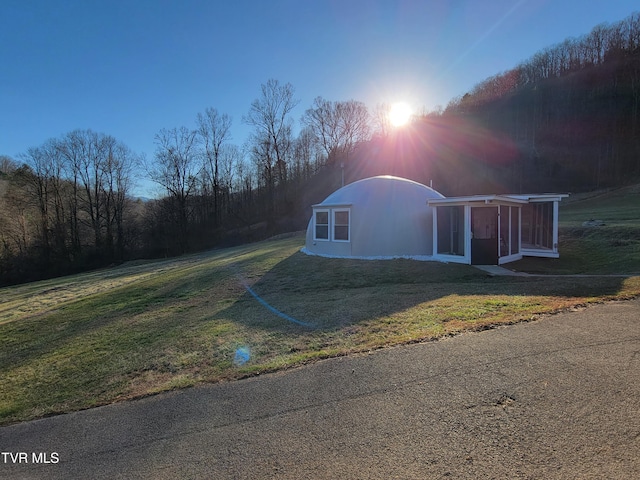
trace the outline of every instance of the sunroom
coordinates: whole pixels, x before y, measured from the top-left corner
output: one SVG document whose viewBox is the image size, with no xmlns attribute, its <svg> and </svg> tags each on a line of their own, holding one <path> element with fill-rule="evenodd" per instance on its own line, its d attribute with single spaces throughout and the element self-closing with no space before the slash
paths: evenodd
<svg viewBox="0 0 640 480">
<path fill-rule="evenodd" d="M 518 260 L 525 256 L 558 257 L 558 203 L 566 194 L 534 194 L 529 195 L 481 195 L 427 200 L 428 205 L 433 208 L 433 259 L 450 262 L 480 265 L 499 265 Z"/>
</svg>

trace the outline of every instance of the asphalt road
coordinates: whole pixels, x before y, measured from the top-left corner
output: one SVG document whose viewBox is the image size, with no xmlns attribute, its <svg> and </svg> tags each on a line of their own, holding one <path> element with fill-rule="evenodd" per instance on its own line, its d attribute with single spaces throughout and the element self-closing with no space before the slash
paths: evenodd
<svg viewBox="0 0 640 480">
<path fill-rule="evenodd" d="M 595 479 L 640 478 L 640 299 L 599 305 L 526 323 L 458 336 L 441 341 L 382 350 L 368 354 L 328 360 L 293 370 L 230 383 L 207 386 L 6 427 L 0 429 L 0 477 L 15 479 L 96 479 L 281 478 L 285 479 L 448 478 L 591 478 Z"/>
</svg>

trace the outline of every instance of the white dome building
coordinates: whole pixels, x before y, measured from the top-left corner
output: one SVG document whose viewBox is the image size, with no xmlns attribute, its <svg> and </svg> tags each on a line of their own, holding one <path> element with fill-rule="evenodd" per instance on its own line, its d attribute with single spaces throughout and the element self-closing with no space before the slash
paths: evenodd
<svg viewBox="0 0 640 480">
<path fill-rule="evenodd" d="M 390 176 L 379 176 L 361 180 L 343 187 L 329 196 L 321 203 L 313 206 L 313 214 L 307 227 L 305 253 L 319 256 L 354 258 L 386 258 L 405 257 L 478 265 L 499 265 L 518 260 L 526 256 L 559 258 L 558 237 L 559 202 L 569 194 L 505 194 L 477 195 L 447 198 L 431 188 L 411 180 Z"/>
<path fill-rule="evenodd" d="M 321 203 L 313 206 L 313 214 L 307 227 L 305 252 L 309 254 L 336 257 L 369 258 L 384 257 L 410 257 L 433 256 L 433 208 L 427 205 L 428 200 L 444 199 L 443 195 L 429 187 L 407 179 L 390 176 L 379 176 L 361 180 L 345 186 L 330 195 Z"/>
</svg>

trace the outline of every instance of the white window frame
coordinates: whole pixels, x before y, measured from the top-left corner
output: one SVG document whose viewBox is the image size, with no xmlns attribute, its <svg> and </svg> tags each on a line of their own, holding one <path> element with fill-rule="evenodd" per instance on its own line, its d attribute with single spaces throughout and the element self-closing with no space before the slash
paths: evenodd
<svg viewBox="0 0 640 480">
<path fill-rule="evenodd" d="M 314 209 L 313 212 L 314 225 L 313 230 L 313 236 L 315 241 L 324 241 L 328 242 L 331 241 L 332 232 L 331 225 L 331 219 L 332 215 L 330 209 Z M 316 222 L 317 218 L 317 213 L 327 213 L 327 238 L 317 238 L 317 227 L 318 225 Z M 320 224 L 319 225 L 324 226 L 326 224 Z"/>
<path fill-rule="evenodd" d="M 331 224 L 330 228 L 332 241 L 337 242 L 345 243 L 349 243 L 351 238 L 350 228 L 351 224 L 351 208 L 333 208 L 331 215 Z M 343 212 L 347 212 L 348 216 L 347 231 L 347 239 L 335 239 L 335 226 L 346 226 L 343 224 L 337 225 L 336 220 L 336 213 L 340 213 Z"/>
</svg>

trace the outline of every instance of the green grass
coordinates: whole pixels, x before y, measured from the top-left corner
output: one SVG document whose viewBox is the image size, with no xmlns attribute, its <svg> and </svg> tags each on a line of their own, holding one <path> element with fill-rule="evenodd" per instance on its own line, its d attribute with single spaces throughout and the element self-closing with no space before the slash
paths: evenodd
<svg viewBox="0 0 640 480">
<path fill-rule="evenodd" d="M 108 270 L 0 289 L 0 424 L 4 424 L 95 406 L 202 383 L 229 380 L 301 364 L 321 358 L 371 350 L 387 346 L 433 339 L 452 334 L 520 321 L 583 304 L 640 295 L 640 277 L 554 278 L 553 283 L 542 277 L 490 277 L 470 266 L 404 260 L 365 261 L 308 257 L 299 251 L 305 238 L 300 236 L 164 261 L 134 263 Z M 565 226 L 568 237 L 562 246 L 562 264 L 543 262 L 541 270 L 605 271 L 634 268 L 635 257 L 618 263 L 589 243 L 619 242 L 612 249 L 636 248 L 635 237 L 619 237 L 635 230 L 633 220 L 612 227 L 617 233 L 602 228 L 578 235 L 579 226 Z M 288 321 L 271 312 L 244 289 L 246 283 L 270 305 L 293 318 L 312 325 L 311 329 Z M 242 346 L 250 352 L 250 360 L 241 365 L 234 363 L 236 350 Z M 590 251 L 590 260 L 579 259 Z"/>
<path fill-rule="evenodd" d="M 595 192 L 571 196 L 560 204 L 559 259 L 545 259 L 527 258 L 512 264 L 511 268 L 532 273 L 580 274 L 640 274 L 640 184 L 606 191 Z M 588 220 L 598 220 L 605 222 L 603 226 L 594 227 L 582 226 Z"/>
<path fill-rule="evenodd" d="M 590 220 L 602 220 L 609 226 L 627 226 L 636 227 L 640 226 L 640 184 L 626 187 L 608 190 L 572 195 L 561 203 L 561 222 L 568 227 L 579 227 L 584 222 Z"/>
</svg>

